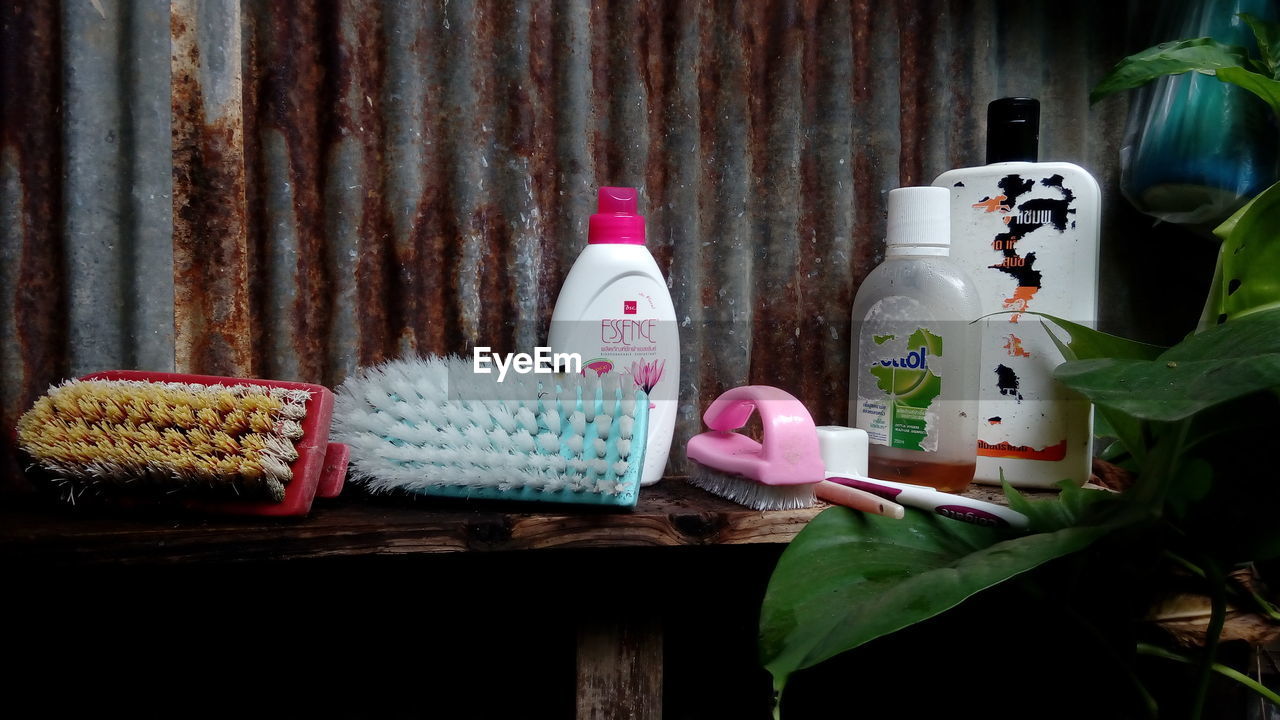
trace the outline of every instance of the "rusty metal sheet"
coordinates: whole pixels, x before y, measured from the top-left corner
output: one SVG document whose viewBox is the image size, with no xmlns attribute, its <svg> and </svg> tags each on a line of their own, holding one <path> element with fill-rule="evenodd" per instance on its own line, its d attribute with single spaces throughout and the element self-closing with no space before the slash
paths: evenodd
<svg viewBox="0 0 1280 720">
<path fill-rule="evenodd" d="M 171 0 L 170 9 L 173 200 L 172 207 L 175 364 L 180 371 L 225 375 L 252 375 L 262 363 L 260 347 L 253 342 L 251 267 L 260 267 L 261 261 L 250 253 L 246 197 L 242 44 L 240 3 L 236 0 Z"/>
<path fill-rule="evenodd" d="M 162 0 L 100 4 L 76 3 L 63 7 L 63 55 L 64 221 L 70 374 L 77 375 L 113 368 L 173 369 L 172 245 L 169 76 L 168 3 Z M 102 321 L 107 308 L 113 321 Z"/>
<path fill-rule="evenodd" d="M 408 353 L 456 353 L 477 342 L 509 351 L 542 342 L 560 284 L 582 245 L 596 185 L 638 186 L 654 255 L 669 279 L 682 331 L 682 383 L 677 444 L 699 429 L 701 408 L 725 387 L 748 382 L 778 384 L 805 399 L 819 422 L 844 422 L 851 302 L 861 280 L 882 259 L 885 192 L 982 159 L 986 101 L 1003 94 L 1036 94 L 1043 102 L 1042 157 L 1079 162 L 1105 187 L 1107 233 L 1121 235 L 1133 222 L 1116 214 L 1117 148 L 1123 129 L 1124 101 L 1089 107 L 1086 92 L 1114 60 L 1145 41 L 1146 24 L 1135 3 L 1021 3 L 1004 0 L 764 0 L 748 3 L 666 0 L 522 0 L 518 2 L 375 0 L 63 2 L 61 7 L 21 0 L 3 6 L 3 146 L 0 150 L 2 407 L 6 425 L 44 383 L 68 371 L 105 363 L 338 383 L 357 366 Z M 1124 305 L 1104 299 L 1104 324 L 1123 330 Z M 1122 274 L 1103 261 L 1112 297 L 1126 298 Z"/>
<path fill-rule="evenodd" d="M 63 236 L 61 90 L 62 63 L 59 12 L 55 5 L 42 3 L 0 3 L 0 404 L 0 476 L 16 477 L 13 429 L 19 414 L 53 381 L 68 372 L 66 285 Z"/>
</svg>

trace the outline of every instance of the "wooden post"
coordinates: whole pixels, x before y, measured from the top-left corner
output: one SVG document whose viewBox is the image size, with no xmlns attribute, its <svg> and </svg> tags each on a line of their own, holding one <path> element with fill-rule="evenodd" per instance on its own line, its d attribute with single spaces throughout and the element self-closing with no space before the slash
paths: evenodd
<svg viewBox="0 0 1280 720">
<path fill-rule="evenodd" d="M 577 638 L 577 719 L 582 720 L 659 720 L 662 716 L 663 650 L 662 623 L 658 617 L 592 617 L 580 623 Z"/>
</svg>

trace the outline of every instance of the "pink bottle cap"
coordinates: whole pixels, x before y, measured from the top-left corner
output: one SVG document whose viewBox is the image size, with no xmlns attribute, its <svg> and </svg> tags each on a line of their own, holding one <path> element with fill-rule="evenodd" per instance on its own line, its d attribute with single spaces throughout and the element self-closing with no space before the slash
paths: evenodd
<svg viewBox="0 0 1280 720">
<path fill-rule="evenodd" d="M 645 218 L 637 214 L 637 204 L 638 194 L 635 188 L 623 187 L 600 187 L 598 193 L 598 202 L 597 213 L 590 216 L 588 239 L 588 244 L 645 244 Z"/>
</svg>

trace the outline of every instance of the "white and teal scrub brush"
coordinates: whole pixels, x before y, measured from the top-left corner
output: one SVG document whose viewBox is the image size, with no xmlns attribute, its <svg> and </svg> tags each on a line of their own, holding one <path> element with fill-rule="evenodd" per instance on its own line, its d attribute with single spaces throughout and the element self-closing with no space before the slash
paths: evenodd
<svg viewBox="0 0 1280 720">
<path fill-rule="evenodd" d="M 475 374 L 471 360 L 455 357 L 396 360 L 360 371 L 338 387 L 333 426 L 334 441 L 349 444 L 352 479 L 375 492 L 406 491 L 433 496 L 522 500 L 625 506 L 636 504 L 643 463 L 649 408 L 648 396 L 628 376 L 616 374 L 509 375 L 500 383 L 495 374 Z"/>
</svg>

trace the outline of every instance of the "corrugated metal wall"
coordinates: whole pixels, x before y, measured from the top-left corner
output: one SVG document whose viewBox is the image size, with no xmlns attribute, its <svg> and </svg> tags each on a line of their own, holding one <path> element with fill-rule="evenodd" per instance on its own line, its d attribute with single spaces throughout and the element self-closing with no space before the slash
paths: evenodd
<svg viewBox="0 0 1280 720">
<path fill-rule="evenodd" d="M 806 400 L 820 422 L 844 420 L 850 304 L 859 282 L 882 257 L 884 194 L 894 186 L 925 183 L 942 170 L 982 162 L 985 102 L 1006 94 L 1030 94 L 1043 99 L 1042 157 L 1078 161 L 1099 176 L 1113 205 L 1124 101 L 1088 108 L 1087 89 L 1130 45 L 1131 13 L 1123 2 L 1045 3 L 983 0 L 847 1 L 417 1 L 17 0 L 2 5 L 0 196 L 0 362 L 4 427 L 51 381 L 108 367 L 172 369 L 338 383 L 355 367 L 408 352 L 455 353 L 477 342 L 506 351 L 542 342 L 560 282 L 581 247 L 597 184 L 637 185 L 650 226 L 650 247 L 669 276 L 683 332 L 681 439 L 698 429 L 700 408 L 723 388 L 749 381 L 781 384 Z"/>
</svg>

